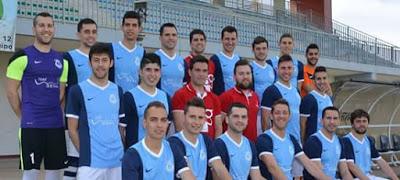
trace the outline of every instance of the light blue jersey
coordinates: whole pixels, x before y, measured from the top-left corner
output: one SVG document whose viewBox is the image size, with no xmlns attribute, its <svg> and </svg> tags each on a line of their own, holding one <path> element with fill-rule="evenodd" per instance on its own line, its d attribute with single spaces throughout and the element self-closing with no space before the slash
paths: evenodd
<svg viewBox="0 0 400 180">
<path fill-rule="evenodd" d="M 160 49 L 155 52 L 160 58 L 161 60 L 161 72 L 160 85 L 160 89 L 161 89 L 167 93 L 168 95 L 172 97 L 178 89 L 180 89 L 183 85 L 184 73 L 185 75 L 184 59 L 180 56 L 176 54 L 172 57 L 168 56 L 162 49 Z"/>
<path fill-rule="evenodd" d="M 258 137 L 256 146 L 257 148 L 259 157 L 266 155 L 272 155 L 275 159 L 278 165 L 281 169 L 284 174 L 286 175 L 287 179 L 292 179 L 293 177 L 291 173 L 292 165 L 294 158 L 304 154 L 298 142 L 293 136 L 288 133 L 285 134 L 284 138 L 281 138 L 270 129 L 265 132 Z M 263 177 L 269 179 L 273 179 L 265 164 L 261 161 L 259 161 L 260 165 L 260 171 Z"/>
<path fill-rule="evenodd" d="M 88 55 L 77 49 L 67 52 L 69 53 L 66 56 L 66 58 L 69 62 L 69 66 L 70 66 L 68 74 L 68 86 L 73 85 L 86 80 L 91 77 L 92 72 L 92 68 L 91 68 Z"/>
<path fill-rule="evenodd" d="M 159 153 L 157 154 L 151 151 L 145 142 L 145 138 L 128 149 L 122 161 L 122 179 L 125 180 L 133 179 L 146 180 L 162 179 L 165 180 L 174 180 L 175 177 L 185 171 L 190 170 L 186 163 L 182 153 L 174 148 L 170 146 L 169 142 L 165 140 L 162 140 L 161 149 Z"/>
<path fill-rule="evenodd" d="M 265 90 L 261 104 L 262 108 L 266 109 L 271 110 L 272 104 L 277 100 L 282 98 L 288 101 L 290 110 L 290 118 L 287 127 L 286 131 L 290 134 L 294 136 L 297 140 L 300 140 L 300 108 L 301 98 L 297 89 L 292 85 L 288 87 L 280 82 L 278 80 L 275 84 L 269 87 Z"/>
<path fill-rule="evenodd" d="M 323 95 L 314 90 L 302 99 L 300 107 L 300 113 L 302 117 L 306 117 L 307 118 L 306 129 L 306 139 L 311 135 L 313 134 L 322 128 L 322 112 L 325 108 L 329 106 L 333 106 L 332 102 L 331 97 L 326 94 Z"/>
<path fill-rule="evenodd" d="M 290 81 L 292 85 L 296 88 L 298 88 L 298 82 L 300 81 L 304 81 L 304 67 L 303 63 L 299 60 L 292 57 L 293 61 L 293 71 L 292 76 Z M 275 70 L 275 74 L 277 78 L 278 76 L 278 68 L 279 58 L 280 57 L 276 56 L 267 61 L 268 65 L 269 63 Z"/>
<path fill-rule="evenodd" d="M 275 81 L 275 73 L 273 67 L 267 63 L 263 66 L 260 65 L 254 61 L 252 61 L 251 64 L 253 71 L 253 79 L 254 89 L 260 100 L 261 98 L 262 100 L 262 96 L 266 88 L 272 85 Z"/>
<path fill-rule="evenodd" d="M 215 142 L 215 146 L 217 149 L 224 163 L 230 174 L 234 180 L 247 180 L 249 176 L 251 169 L 259 169 L 258 163 L 257 152 L 255 146 L 246 137 L 242 136 L 240 144 L 236 143 L 226 132 L 218 138 Z"/>
<path fill-rule="evenodd" d="M 181 149 L 182 152 L 184 152 L 185 156 L 188 160 L 188 164 L 192 171 L 196 179 L 206 179 L 207 175 L 207 170 L 208 164 L 212 163 L 214 160 L 221 159 L 218 155 L 209 137 L 202 134 L 197 135 L 197 142 L 194 144 L 189 141 L 184 135 L 182 131 L 175 134 L 171 137 L 168 140 L 173 147 Z"/>
<path fill-rule="evenodd" d="M 114 82 L 123 88 L 124 92 L 130 90 L 138 85 L 139 79 L 139 75 L 140 63 L 143 57 L 145 52 L 144 48 L 137 44 L 135 46 L 133 49 L 129 49 L 125 46 L 120 41 L 116 43 L 112 43 L 113 54 L 114 60 L 114 67 L 110 69 L 110 79 L 115 81 Z"/>
<path fill-rule="evenodd" d="M 332 179 L 336 179 L 336 175 L 337 169 L 339 162 L 345 162 L 346 160 L 344 149 L 338 137 L 334 134 L 331 140 L 322 133 L 322 131 L 320 130 L 314 134 L 309 138 L 305 144 L 304 149 L 305 154 L 313 161 L 320 161 L 323 167 L 322 169 L 324 173 Z M 313 179 L 309 173 L 304 169 L 304 175 L 305 179 Z"/>
<path fill-rule="evenodd" d="M 73 86 L 70 90 L 66 113 L 67 117 L 78 118 L 79 128 L 80 151 L 79 166 L 87 166 L 95 168 L 107 168 L 120 167 L 123 154 L 123 146 L 119 130 L 120 118 L 124 117 L 122 99 L 122 89 L 113 83 L 109 82 L 107 86 L 103 87 L 98 86 L 88 79 L 87 81 L 83 81 L 77 85 Z"/>
<path fill-rule="evenodd" d="M 371 160 L 379 160 L 381 157 L 377 150 L 376 150 L 375 146 L 366 135 L 364 137 L 360 142 L 351 132 L 345 136 L 344 141 L 346 153 L 346 157 L 347 161 L 349 161 L 353 162 L 359 167 L 361 171 L 365 174 L 371 173 Z"/>
<path fill-rule="evenodd" d="M 236 63 L 236 62 L 240 60 L 240 58 L 237 54 L 233 54 L 232 58 L 228 56 L 223 53 L 224 52 L 219 52 L 210 58 L 213 63 L 214 63 L 215 67 L 213 86 L 213 92 L 218 95 L 222 94 L 224 92 L 234 87 L 235 87 L 234 74 L 234 67 Z"/>
<path fill-rule="evenodd" d="M 154 94 L 150 94 L 144 90 L 139 86 L 139 85 L 124 94 L 124 104 L 126 112 L 126 117 L 123 118 L 123 123 L 127 124 L 126 131 L 126 142 L 127 148 L 144 138 L 146 131 L 143 126 L 144 112 L 149 103 L 156 101 L 162 102 L 165 106 L 168 114 L 170 111 L 169 99 L 166 93 L 161 90 L 156 88 L 155 92 Z"/>
</svg>

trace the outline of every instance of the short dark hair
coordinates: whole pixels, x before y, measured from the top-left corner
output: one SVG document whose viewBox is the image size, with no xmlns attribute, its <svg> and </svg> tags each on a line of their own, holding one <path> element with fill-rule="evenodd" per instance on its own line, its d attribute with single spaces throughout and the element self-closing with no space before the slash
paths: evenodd
<svg viewBox="0 0 400 180">
<path fill-rule="evenodd" d="M 189 42 L 191 43 L 193 39 L 193 36 L 197 34 L 201 35 L 205 38 L 203 39 L 206 40 L 206 36 L 203 30 L 199 29 L 194 29 L 190 32 L 189 39 L 190 37 Z"/>
<path fill-rule="evenodd" d="M 269 47 L 269 43 L 268 42 L 265 38 L 261 36 L 257 36 L 253 41 L 252 46 L 253 50 L 256 44 L 264 43 L 264 41 L 267 45 L 267 49 Z"/>
<path fill-rule="evenodd" d="M 310 49 L 317 49 L 319 52 L 319 48 L 317 44 L 313 43 L 312 43 L 308 45 L 306 49 L 306 53 L 305 51 L 306 55 L 307 55 Z"/>
<path fill-rule="evenodd" d="M 288 108 L 289 114 L 290 112 L 290 107 L 288 101 L 282 98 L 279 99 L 273 102 L 272 106 L 271 107 L 271 113 L 274 112 L 276 106 L 280 104 L 282 105 L 286 105 Z"/>
<path fill-rule="evenodd" d="M 339 115 L 339 109 L 337 107 L 333 106 L 327 106 L 329 107 L 325 107 L 322 112 L 322 117 L 323 119 L 326 115 L 326 112 L 329 111 L 336 111 Z"/>
<path fill-rule="evenodd" d="M 186 102 L 184 109 L 184 113 L 185 115 L 188 111 L 190 107 L 196 107 L 206 109 L 205 106 L 204 102 L 201 98 L 194 96 L 196 97 L 194 97 L 190 100 Z"/>
<path fill-rule="evenodd" d="M 35 27 L 37 24 L 37 19 L 39 16 L 42 17 L 50 17 L 53 21 L 53 17 L 50 13 L 46 12 L 41 12 L 37 14 L 33 19 L 33 26 Z M 54 20 L 53 23 L 54 25 Z"/>
<path fill-rule="evenodd" d="M 170 23 L 166 23 L 162 24 L 159 30 L 160 36 L 163 34 L 164 30 L 166 27 L 170 27 L 175 29 L 177 32 L 177 29 L 175 25 L 176 24 Z"/>
<path fill-rule="evenodd" d="M 279 58 L 278 63 L 278 67 L 281 63 L 285 62 L 289 62 L 288 61 L 292 62 L 292 57 L 289 55 L 285 55 L 287 54 L 283 55 Z"/>
<path fill-rule="evenodd" d="M 166 108 L 165 106 L 162 102 L 158 101 L 154 101 L 150 102 L 147 106 L 144 111 L 144 118 L 147 118 L 148 117 L 149 109 L 153 107 L 160 108 L 164 109 L 166 112 Z"/>
<path fill-rule="evenodd" d="M 249 62 L 247 61 L 249 60 L 241 59 L 235 63 L 234 70 L 234 76 L 236 73 L 238 65 L 239 66 L 245 66 L 246 65 L 250 67 L 251 70 L 252 68 Z"/>
<path fill-rule="evenodd" d="M 141 70 L 148 64 L 154 64 L 152 63 L 159 65 L 157 66 L 161 67 L 161 62 L 160 58 L 157 54 L 153 53 L 146 53 L 143 57 L 140 63 L 140 70 Z"/>
<path fill-rule="evenodd" d="M 232 113 L 233 108 L 241 108 L 246 109 L 247 112 L 248 110 L 248 109 L 244 104 L 237 102 L 235 102 L 231 104 L 228 109 L 227 116 L 230 116 Z"/>
<path fill-rule="evenodd" d="M 326 68 L 323 66 L 317 66 L 315 69 L 314 73 L 312 77 L 312 79 L 315 79 L 315 74 L 321 72 L 327 72 Z"/>
<path fill-rule="evenodd" d="M 122 25 L 124 25 L 126 19 L 137 19 L 139 27 L 141 26 L 141 17 L 139 13 L 135 11 L 126 11 L 123 17 L 122 21 Z"/>
<path fill-rule="evenodd" d="M 354 124 L 354 120 L 357 118 L 359 118 L 363 117 L 367 118 L 369 124 L 370 118 L 370 117 L 368 113 L 362 109 L 357 109 L 353 111 L 350 115 L 350 120 L 351 124 Z"/>
<path fill-rule="evenodd" d="M 93 19 L 87 18 L 83 18 L 85 19 L 80 20 L 77 26 L 77 32 L 80 32 L 84 24 L 95 24 L 97 29 L 97 25 L 96 23 Z"/>
<path fill-rule="evenodd" d="M 199 63 L 206 63 L 208 66 L 208 59 L 205 57 L 201 55 L 196 55 L 198 56 L 195 56 L 190 60 L 189 69 L 192 70 L 194 65 L 194 64 Z"/>
<path fill-rule="evenodd" d="M 109 44 L 105 43 L 96 43 L 90 48 L 89 55 L 89 60 L 91 61 L 94 53 L 95 54 L 99 54 L 103 53 L 107 54 L 111 61 L 113 60 L 113 58 L 111 54 L 111 49 Z"/>
<path fill-rule="evenodd" d="M 285 33 L 281 35 L 279 41 L 280 44 L 282 40 L 284 38 L 291 38 L 293 41 L 293 36 L 289 33 Z"/>
<path fill-rule="evenodd" d="M 233 26 L 227 25 L 229 26 L 224 27 L 221 32 L 221 38 L 222 40 L 224 36 L 224 32 L 232 33 L 235 32 L 236 34 L 236 38 L 238 36 L 237 29 Z"/>
</svg>

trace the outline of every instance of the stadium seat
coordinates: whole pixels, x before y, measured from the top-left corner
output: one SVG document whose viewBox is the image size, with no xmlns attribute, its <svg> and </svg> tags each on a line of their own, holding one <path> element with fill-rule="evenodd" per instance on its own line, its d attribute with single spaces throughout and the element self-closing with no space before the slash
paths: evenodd
<svg viewBox="0 0 400 180">
<path fill-rule="evenodd" d="M 386 135 L 381 135 L 379 136 L 380 140 L 380 149 L 377 151 L 382 152 L 387 152 L 391 150 L 390 145 L 389 137 Z"/>
<path fill-rule="evenodd" d="M 394 134 L 393 136 L 392 134 L 392 139 L 393 151 L 399 151 L 400 153 L 400 135 Z"/>
</svg>

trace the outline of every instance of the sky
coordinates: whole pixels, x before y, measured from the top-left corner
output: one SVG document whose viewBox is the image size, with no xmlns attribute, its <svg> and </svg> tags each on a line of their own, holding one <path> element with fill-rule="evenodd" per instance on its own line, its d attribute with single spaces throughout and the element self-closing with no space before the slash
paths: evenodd
<svg viewBox="0 0 400 180">
<path fill-rule="evenodd" d="M 385 41 L 400 47 L 400 0 L 332 0 L 332 15 L 334 19 L 349 26 L 371 35 L 375 36 Z"/>
</svg>

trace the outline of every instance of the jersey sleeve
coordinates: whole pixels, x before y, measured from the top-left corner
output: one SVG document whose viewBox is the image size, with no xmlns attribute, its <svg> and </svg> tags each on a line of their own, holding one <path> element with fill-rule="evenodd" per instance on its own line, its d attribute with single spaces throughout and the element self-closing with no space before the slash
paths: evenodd
<svg viewBox="0 0 400 180">
<path fill-rule="evenodd" d="M 343 138 L 339 137 L 338 137 L 341 148 L 340 161 L 346 161 L 346 157 L 345 146 Z"/>
<path fill-rule="evenodd" d="M 271 110 L 272 105 L 274 102 L 275 101 L 281 98 L 281 96 L 279 92 L 274 85 L 271 85 L 264 91 L 261 103 L 261 108 L 269 110 Z"/>
<path fill-rule="evenodd" d="M 298 61 L 298 71 L 297 80 L 300 81 L 304 81 L 304 67 L 303 63 L 299 60 Z"/>
<path fill-rule="evenodd" d="M 214 141 L 214 145 L 217 152 L 226 168 L 227 169 L 229 170 L 230 163 L 229 154 L 226 146 L 222 139 L 218 138 Z"/>
<path fill-rule="evenodd" d="M 168 119 L 169 121 L 174 122 L 174 117 L 172 112 L 173 112 L 171 99 L 169 95 L 167 93 L 166 95 L 168 107 Z"/>
<path fill-rule="evenodd" d="M 273 142 L 271 138 L 266 134 L 261 134 L 257 139 L 256 147 L 258 156 L 260 158 L 264 155 L 273 155 Z"/>
<path fill-rule="evenodd" d="M 183 143 L 179 138 L 175 136 L 172 136 L 167 139 L 167 140 L 170 144 L 171 148 L 175 148 L 182 152 L 183 155 L 186 156 L 186 152 L 185 147 Z"/>
<path fill-rule="evenodd" d="M 203 138 L 205 142 L 207 149 L 207 156 L 208 162 L 209 164 L 218 159 L 222 159 L 221 158 L 218 153 L 213 142 L 211 140 L 207 135 L 202 135 Z"/>
<path fill-rule="evenodd" d="M 122 123 L 125 122 L 123 119 L 125 116 L 124 101 L 123 92 L 122 88 L 118 86 L 119 100 L 120 100 L 119 105 L 119 110 L 120 126 L 125 127 L 126 127 L 126 123 Z"/>
<path fill-rule="evenodd" d="M 308 117 L 311 116 L 311 113 L 315 102 L 313 96 L 310 94 L 306 95 L 301 101 L 300 108 L 300 116 L 304 117 Z"/>
<path fill-rule="evenodd" d="M 379 160 L 381 157 L 378 151 L 376 150 L 375 146 L 374 141 L 371 140 L 370 137 L 367 137 L 369 141 L 371 153 L 371 156 L 372 160 Z"/>
<path fill-rule="evenodd" d="M 66 117 L 70 118 L 74 118 L 79 119 L 80 115 L 81 116 L 83 100 L 83 95 L 81 89 L 79 85 L 75 85 L 71 87 L 68 93 L 67 99 L 66 112 Z"/>
<path fill-rule="evenodd" d="M 6 76 L 11 79 L 21 81 L 23 76 L 23 74 L 28 63 L 28 59 L 23 50 L 21 50 L 14 54 L 13 57 L 10 58 L 9 63 L 7 69 Z"/>
<path fill-rule="evenodd" d="M 185 100 L 183 96 L 184 96 L 183 93 L 179 92 L 181 91 L 179 90 L 173 95 L 172 100 L 172 110 L 175 111 L 181 111 L 183 112 L 185 104 Z"/>
<path fill-rule="evenodd" d="M 349 138 L 345 137 L 347 138 L 343 138 L 343 142 L 345 151 L 346 160 L 352 162 L 354 162 L 355 158 L 353 146 Z"/>
<path fill-rule="evenodd" d="M 69 64 L 67 60 L 63 59 L 63 70 L 59 81 L 62 83 L 67 83 L 68 78 L 68 74 Z"/>
<path fill-rule="evenodd" d="M 120 122 L 121 124 L 125 124 L 127 128 L 126 129 L 126 138 L 125 136 L 126 147 L 130 147 L 132 145 L 136 142 L 137 142 L 138 138 L 137 128 L 139 123 L 138 122 L 139 118 L 137 113 L 135 101 L 131 93 L 129 92 L 125 92 L 124 94 L 123 101 L 124 107 L 125 117 L 122 118 Z"/>
<path fill-rule="evenodd" d="M 294 136 L 290 135 L 289 135 L 292 142 L 294 146 L 295 156 L 296 157 L 300 156 L 300 155 L 304 154 L 304 153 L 300 145 Z"/>
<path fill-rule="evenodd" d="M 139 180 L 143 179 L 143 166 L 142 161 L 138 152 L 133 148 L 131 148 L 127 150 L 123 157 L 122 162 L 122 179 L 125 180 Z"/>
<path fill-rule="evenodd" d="M 222 72 L 221 66 L 219 61 L 220 61 L 217 55 L 213 55 L 210 59 L 214 64 L 215 68 L 214 75 L 213 87 L 212 91 L 217 95 L 221 95 L 225 90 L 224 82 Z"/>
<path fill-rule="evenodd" d="M 257 154 L 257 150 L 255 144 L 253 142 L 249 141 L 252 152 L 252 156 L 251 169 L 259 169 L 258 160 Z"/>
<path fill-rule="evenodd" d="M 221 112 L 227 113 L 228 111 L 229 106 L 231 105 L 232 101 L 231 97 L 227 94 L 229 93 L 224 93 L 220 95 L 219 98 L 221 105 Z"/>
<path fill-rule="evenodd" d="M 187 164 L 185 159 L 184 158 L 184 154 L 179 149 L 175 148 L 173 148 L 170 144 L 172 152 L 174 157 L 175 169 L 175 173 L 177 177 L 181 177 L 179 176 L 185 171 L 190 170 L 190 169 Z"/>
<path fill-rule="evenodd" d="M 67 82 L 67 86 L 71 86 L 76 84 L 78 83 L 78 79 L 76 70 L 75 65 L 71 56 L 70 53 L 66 52 L 65 54 L 64 52 L 64 59 L 68 61 L 68 67 L 69 65 L 68 71 Z"/>
<path fill-rule="evenodd" d="M 314 136 L 310 136 L 307 140 L 304 146 L 304 153 L 313 161 L 319 161 L 321 160 L 322 148 L 322 144 L 320 140 L 316 137 Z"/>
</svg>

